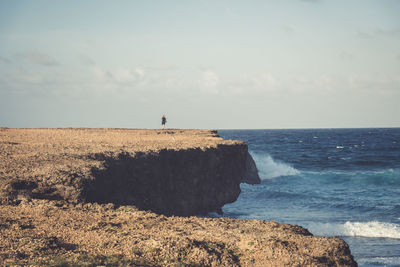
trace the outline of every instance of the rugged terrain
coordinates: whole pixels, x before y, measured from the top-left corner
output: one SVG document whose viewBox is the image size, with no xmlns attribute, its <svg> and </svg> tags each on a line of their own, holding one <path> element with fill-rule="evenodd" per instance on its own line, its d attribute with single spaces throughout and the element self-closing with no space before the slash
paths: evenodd
<svg viewBox="0 0 400 267">
<path fill-rule="evenodd" d="M 288 265 L 356 266 L 347 244 L 339 238 L 314 237 L 307 230 L 297 226 L 279 224 L 273 221 L 241 220 L 222 218 L 182 217 L 170 215 L 187 215 L 219 210 L 222 205 L 235 200 L 240 192 L 240 184 L 249 168 L 247 146 L 243 141 L 222 140 L 215 131 L 201 130 L 138 130 L 114 129 L 9 129 L 1 128 L 0 134 L 0 263 L 7 265 L 16 264 L 70 266 L 80 265 L 187 266 L 280 266 Z"/>
<path fill-rule="evenodd" d="M 83 202 L 92 202 L 134 205 L 142 209 L 149 210 L 168 215 L 186 215 L 205 214 L 211 211 L 219 212 L 224 204 L 235 201 L 240 193 L 240 182 L 244 178 L 246 170 L 247 144 L 240 141 L 228 141 L 218 137 L 215 131 L 199 130 L 160 130 L 82 129 L 3 129 L 0 133 L 0 176 L 0 200 L 5 203 L 23 198 L 62 200 L 74 203 Z"/>
</svg>

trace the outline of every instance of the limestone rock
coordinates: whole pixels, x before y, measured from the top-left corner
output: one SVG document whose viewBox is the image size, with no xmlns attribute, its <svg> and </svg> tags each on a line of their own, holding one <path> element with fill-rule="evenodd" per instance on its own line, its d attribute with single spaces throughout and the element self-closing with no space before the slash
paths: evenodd
<svg viewBox="0 0 400 267">
<path fill-rule="evenodd" d="M 252 184 L 260 184 L 261 182 L 261 180 L 258 174 L 258 170 L 254 160 L 249 152 L 247 152 L 246 163 L 246 168 L 245 166 L 246 171 L 244 176 L 242 180 L 243 183 Z"/>
<path fill-rule="evenodd" d="M 73 203 L 86 202 L 113 203 L 119 205 L 134 205 L 142 209 L 168 215 L 189 215 L 204 214 L 215 211 L 220 213 L 223 205 L 235 201 L 240 193 L 240 182 L 245 172 L 247 144 L 241 141 L 224 140 L 218 136 L 216 131 L 204 130 L 173 130 L 83 129 L 7 129 L 0 132 L 0 169 L 5 171 L 0 180 L 0 202 L 17 201 L 22 198 L 30 198 L 56 200 L 63 200 Z"/>
<path fill-rule="evenodd" d="M 247 144 L 241 141 L 224 140 L 217 135 L 216 131 L 198 130 L 62 129 L 14 129 L 0 128 L 0 262 L 6 265 L 64 266 L 97 265 L 156 266 L 357 266 L 346 243 L 338 238 L 316 237 L 302 227 L 258 220 L 243 220 L 224 218 L 215 219 L 196 217 L 165 216 L 159 214 L 176 215 L 185 215 L 219 211 L 224 204 L 235 201 L 240 192 L 240 183 L 246 171 L 255 174 L 257 169 L 247 154 Z"/>
</svg>

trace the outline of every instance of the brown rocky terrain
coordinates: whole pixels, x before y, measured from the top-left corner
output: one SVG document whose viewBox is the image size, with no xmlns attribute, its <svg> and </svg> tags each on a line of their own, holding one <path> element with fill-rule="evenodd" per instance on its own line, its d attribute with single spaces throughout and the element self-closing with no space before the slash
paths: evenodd
<svg viewBox="0 0 400 267">
<path fill-rule="evenodd" d="M 9 265 L 97 266 L 235 266 L 356 266 L 347 244 L 339 238 L 315 237 L 302 227 L 275 223 L 271 221 L 169 216 L 196 214 L 214 210 L 218 211 L 223 204 L 235 201 L 240 191 L 239 185 L 246 173 L 247 144 L 240 141 L 222 140 L 215 131 L 199 130 L 137 130 L 115 129 L 9 129 L 1 128 L 0 136 L 0 264 Z"/>
<path fill-rule="evenodd" d="M 137 130 L 103 129 L 5 129 L 0 132 L 0 176 L 0 200 L 4 203 L 24 198 L 32 198 L 56 200 L 63 200 L 74 203 L 83 202 L 93 202 L 123 204 L 133 204 L 140 208 L 170 215 L 185 215 L 204 214 L 210 211 L 219 211 L 224 204 L 235 201 L 240 193 L 240 181 L 245 176 L 246 164 L 247 146 L 244 142 L 224 140 L 217 135 L 215 131 L 199 130 Z"/>
</svg>

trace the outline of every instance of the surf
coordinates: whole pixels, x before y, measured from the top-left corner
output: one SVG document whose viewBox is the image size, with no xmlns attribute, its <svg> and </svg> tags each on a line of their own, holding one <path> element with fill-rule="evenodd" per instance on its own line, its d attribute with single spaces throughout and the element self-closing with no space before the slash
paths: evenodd
<svg viewBox="0 0 400 267">
<path fill-rule="evenodd" d="M 300 171 L 298 170 L 286 163 L 281 161 L 275 160 L 268 154 L 262 154 L 264 155 L 253 153 L 251 153 L 254 160 L 259 171 L 259 175 L 262 180 L 271 179 L 283 176 L 288 176 L 299 175 Z"/>
<path fill-rule="evenodd" d="M 309 223 L 305 226 L 309 231 L 315 235 L 320 236 L 329 236 L 352 237 L 357 237 L 380 238 L 385 238 L 400 239 L 400 225 L 394 223 L 382 222 L 378 221 L 360 222 L 355 222 L 347 221 L 344 223 Z"/>
</svg>

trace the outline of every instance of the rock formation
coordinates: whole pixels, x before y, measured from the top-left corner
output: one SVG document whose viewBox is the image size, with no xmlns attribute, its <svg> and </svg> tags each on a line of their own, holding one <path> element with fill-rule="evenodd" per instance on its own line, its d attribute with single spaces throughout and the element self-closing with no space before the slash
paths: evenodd
<svg viewBox="0 0 400 267">
<path fill-rule="evenodd" d="M 133 157 L 129 154 L 119 154 L 117 158 L 111 157 L 105 158 L 102 168 L 96 168 L 92 170 L 93 180 L 86 182 L 84 195 L 85 201 L 93 202 L 132 205 L 144 210 L 151 210 L 159 214 L 172 215 L 186 215 L 206 214 L 211 211 L 221 212 L 223 204 L 234 202 L 240 194 L 239 184 L 245 172 L 244 160 L 246 156 L 247 146 L 243 144 L 235 145 L 219 145 L 214 148 L 201 149 L 197 148 L 184 150 L 161 150 L 156 153 L 136 153 Z"/>
<path fill-rule="evenodd" d="M 139 208 L 167 215 L 185 215 L 205 214 L 211 211 L 220 212 L 223 205 L 235 201 L 240 193 L 240 181 L 244 177 L 247 146 L 244 142 L 222 140 L 215 131 L 187 130 L 168 130 L 164 131 L 101 129 L 51 129 L 38 129 L 22 130 L 10 129 L 3 132 L 2 147 L 4 158 L 1 163 L 4 170 L 2 174 L 0 196 L 3 202 L 17 199 L 23 197 L 42 199 L 63 200 L 74 203 L 85 202 L 113 203 L 119 205 L 134 205 Z"/>
<path fill-rule="evenodd" d="M 240 192 L 239 185 L 245 173 L 255 172 L 255 166 L 248 157 L 247 146 L 243 141 L 222 140 L 215 131 L 201 130 L 144 130 L 110 129 L 12 129 L 0 128 L 0 262 L 6 265 L 50 265 L 54 266 L 97 265 L 115 266 L 119 265 L 140 266 L 265 266 L 356 266 L 347 244 L 339 238 L 315 237 L 302 227 L 257 220 L 213 219 L 209 218 L 165 216 L 159 214 L 174 215 L 185 215 L 219 211 L 222 205 L 236 200 Z"/>
<path fill-rule="evenodd" d="M 261 180 L 258 174 L 258 170 L 253 158 L 252 157 L 248 151 L 247 153 L 246 162 L 245 167 L 246 171 L 244 176 L 242 180 L 243 183 L 252 184 L 260 184 L 261 182 Z"/>
</svg>

